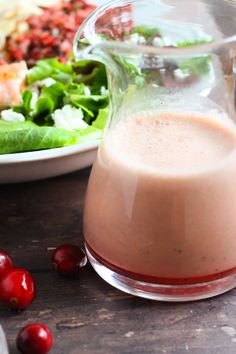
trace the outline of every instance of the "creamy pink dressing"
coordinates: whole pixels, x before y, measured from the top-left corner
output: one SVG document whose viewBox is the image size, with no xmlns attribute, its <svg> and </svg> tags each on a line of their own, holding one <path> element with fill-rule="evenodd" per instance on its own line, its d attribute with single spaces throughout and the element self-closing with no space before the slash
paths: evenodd
<svg viewBox="0 0 236 354">
<path fill-rule="evenodd" d="M 236 154 L 229 154 L 236 148 L 236 134 L 233 128 L 223 124 L 224 120 L 194 114 L 166 112 L 158 113 L 149 113 L 134 116 L 119 122 L 106 136 L 99 150 L 98 156 L 93 168 L 87 192 L 84 219 L 84 230 L 86 243 L 97 255 L 119 269 L 148 277 L 167 279 L 175 279 L 203 277 L 226 271 L 236 267 Z"/>
</svg>

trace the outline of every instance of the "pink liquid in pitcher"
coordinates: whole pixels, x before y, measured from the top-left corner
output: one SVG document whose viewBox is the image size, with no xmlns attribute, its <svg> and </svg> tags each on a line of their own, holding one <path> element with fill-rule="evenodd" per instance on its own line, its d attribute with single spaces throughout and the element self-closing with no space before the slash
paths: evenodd
<svg viewBox="0 0 236 354">
<path fill-rule="evenodd" d="M 186 113 L 162 112 L 148 112 L 119 121 L 114 128 L 108 132 L 100 149 L 93 168 L 87 192 L 84 219 L 84 229 L 86 245 L 91 253 L 103 264 L 119 273 L 139 280 L 172 284 L 192 283 L 216 279 L 236 271 L 236 151 L 236 131 L 234 127 L 227 125 L 224 117 L 212 117 Z"/>
</svg>

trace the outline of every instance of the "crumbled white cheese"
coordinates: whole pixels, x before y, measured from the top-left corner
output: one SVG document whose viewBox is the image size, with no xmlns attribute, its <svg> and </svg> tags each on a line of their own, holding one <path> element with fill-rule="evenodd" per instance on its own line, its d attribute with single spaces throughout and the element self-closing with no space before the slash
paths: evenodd
<svg viewBox="0 0 236 354">
<path fill-rule="evenodd" d="M 177 80 L 181 80 L 186 78 L 189 77 L 189 73 L 187 72 L 185 72 L 179 69 L 176 69 L 174 72 L 175 79 Z"/>
<path fill-rule="evenodd" d="M 146 40 L 145 37 L 137 33 L 132 33 L 134 34 L 131 34 L 129 38 L 123 42 L 130 44 L 146 44 Z"/>
<path fill-rule="evenodd" d="M 6 109 L 8 110 L 3 110 L 1 113 L 1 117 L 4 121 L 13 122 L 24 122 L 25 120 L 25 118 L 23 114 L 15 112 L 11 109 Z"/>
<path fill-rule="evenodd" d="M 173 45 L 173 42 L 167 37 L 162 36 L 164 37 L 159 38 L 161 37 L 155 37 L 152 42 L 153 44 L 153 46 L 162 47 L 167 47 Z"/>
<path fill-rule="evenodd" d="M 84 93 L 86 96 L 90 96 L 91 94 L 91 92 L 88 86 L 84 86 Z"/>
<path fill-rule="evenodd" d="M 57 83 L 55 82 L 57 81 L 52 78 L 45 78 L 45 79 L 38 82 L 39 86 L 44 86 L 48 87 L 54 84 L 55 83 Z"/>
<path fill-rule="evenodd" d="M 78 109 L 69 105 L 65 105 L 62 109 L 58 109 L 53 113 L 52 118 L 53 119 L 55 124 L 54 124 L 56 128 L 61 128 L 72 131 L 72 130 L 76 130 L 85 129 L 88 125 L 83 120 L 83 113 L 81 109 L 80 108 Z"/>
<path fill-rule="evenodd" d="M 108 94 L 108 89 L 105 88 L 105 86 L 101 86 L 100 91 L 101 95 L 104 96 Z"/>
<path fill-rule="evenodd" d="M 145 37 L 140 35 L 139 37 L 138 44 L 146 44 L 146 40 Z"/>
<path fill-rule="evenodd" d="M 159 37 L 155 37 L 152 42 L 153 46 L 160 47 L 164 47 L 164 43 L 163 39 Z"/>
<path fill-rule="evenodd" d="M 125 41 L 126 43 L 137 44 L 139 40 L 139 35 L 138 33 L 135 33 L 131 34 L 129 38 L 126 40 Z"/>
<path fill-rule="evenodd" d="M 162 39 L 165 47 L 167 47 L 173 45 L 173 41 L 171 41 L 171 39 L 167 37 L 163 36 Z"/>
<path fill-rule="evenodd" d="M 32 89 L 32 96 L 30 104 L 31 109 L 32 109 L 34 110 L 36 106 L 36 103 L 38 99 L 39 95 L 37 91 L 35 90 L 34 92 Z"/>
</svg>

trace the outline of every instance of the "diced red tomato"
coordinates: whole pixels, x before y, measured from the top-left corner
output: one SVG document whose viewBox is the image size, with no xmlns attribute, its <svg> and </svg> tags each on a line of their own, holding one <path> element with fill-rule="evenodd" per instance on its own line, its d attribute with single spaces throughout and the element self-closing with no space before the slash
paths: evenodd
<svg viewBox="0 0 236 354">
<path fill-rule="evenodd" d="M 37 60 L 49 57 L 58 57 L 62 61 L 67 61 L 72 50 L 72 44 L 75 33 L 83 21 L 95 7 L 95 6 L 87 4 L 84 0 L 63 0 L 60 5 L 43 9 L 43 13 L 44 14 L 30 17 L 27 21 L 29 28 L 26 33 L 20 34 L 16 33 L 8 38 L 6 44 L 5 48 L 8 58 L 11 62 L 16 61 L 25 60 L 29 66 L 33 66 Z"/>
</svg>

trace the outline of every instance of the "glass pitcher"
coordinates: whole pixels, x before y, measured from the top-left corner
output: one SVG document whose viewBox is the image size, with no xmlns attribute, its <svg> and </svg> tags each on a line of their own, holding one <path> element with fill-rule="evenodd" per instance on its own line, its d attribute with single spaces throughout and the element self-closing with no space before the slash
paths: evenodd
<svg viewBox="0 0 236 354">
<path fill-rule="evenodd" d="M 110 98 L 110 110 L 109 121 L 89 179 L 84 212 L 84 236 L 88 257 L 96 272 L 109 283 L 121 290 L 142 297 L 166 301 L 185 301 L 205 298 L 220 294 L 236 286 L 236 129 L 235 94 L 236 56 L 236 2 L 227 0 L 120 0 L 109 2 L 92 13 L 79 30 L 74 41 L 74 52 L 76 59 L 92 59 L 104 63 L 107 69 Z"/>
</svg>

